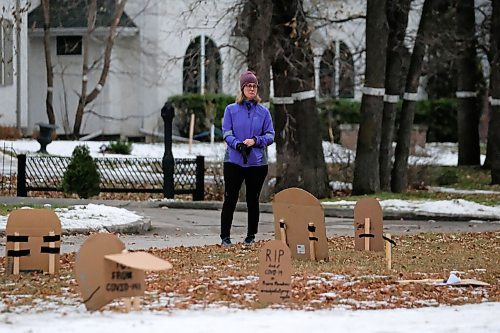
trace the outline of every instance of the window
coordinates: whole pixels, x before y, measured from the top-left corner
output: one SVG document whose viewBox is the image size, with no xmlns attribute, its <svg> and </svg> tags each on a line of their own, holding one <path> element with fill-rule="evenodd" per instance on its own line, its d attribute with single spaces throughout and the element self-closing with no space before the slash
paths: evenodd
<svg viewBox="0 0 500 333">
<path fill-rule="evenodd" d="M 321 59 L 320 66 L 320 97 L 347 98 L 354 98 L 354 63 L 352 55 L 349 49 L 345 43 L 340 42 L 338 47 L 339 57 L 336 57 L 336 52 L 337 48 L 336 42 L 333 42 L 328 49 L 326 49 Z"/>
<path fill-rule="evenodd" d="M 56 43 L 57 51 L 57 55 L 82 55 L 82 36 L 57 36 Z"/>
<path fill-rule="evenodd" d="M 218 49 L 214 42 L 209 38 L 202 36 L 197 36 L 189 45 L 184 56 L 183 69 L 183 93 L 220 93 L 222 88 L 221 59 L 220 54 Z M 202 81 L 201 72 L 204 71 L 203 83 Z M 204 45 L 202 45 L 202 40 L 204 40 Z"/>
<path fill-rule="evenodd" d="M 13 33 L 13 22 L 2 18 L 0 26 L 0 85 L 5 86 L 13 84 L 13 78 L 14 74 L 13 69 L 14 56 Z"/>
</svg>

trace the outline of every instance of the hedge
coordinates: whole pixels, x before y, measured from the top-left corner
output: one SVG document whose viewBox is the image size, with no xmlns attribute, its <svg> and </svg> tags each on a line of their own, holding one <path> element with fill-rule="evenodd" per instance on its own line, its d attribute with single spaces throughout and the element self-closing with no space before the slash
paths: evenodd
<svg viewBox="0 0 500 333">
<path fill-rule="evenodd" d="M 215 124 L 216 128 L 220 129 L 222 124 L 221 123 L 225 108 L 229 104 L 235 102 L 235 96 L 220 94 L 185 94 L 172 96 L 168 99 L 173 105 L 175 109 L 174 125 L 178 130 L 180 135 L 184 137 L 189 137 L 189 126 L 191 114 L 194 113 L 195 117 L 195 122 L 194 133 L 197 134 L 207 133 L 210 129 L 211 125 Z M 204 139 L 209 139 L 208 134 Z M 220 131 L 218 131 L 219 135 L 218 136 L 220 139 Z"/>
<path fill-rule="evenodd" d="M 414 123 L 417 125 L 424 125 L 428 127 L 427 134 L 427 142 L 457 142 L 457 121 L 456 119 L 457 107 L 455 99 L 437 99 L 435 100 L 426 100 L 418 101 L 416 105 Z M 324 140 L 329 140 L 329 127 L 331 126 L 335 136 L 334 140 L 338 143 L 339 137 L 339 131 L 338 127 L 340 124 L 359 123 L 360 119 L 360 102 L 351 100 L 327 100 L 316 103 L 320 114 L 322 129 L 322 135 Z M 397 124 L 401 109 L 402 103 L 398 103 Z"/>
<path fill-rule="evenodd" d="M 174 124 L 181 136 L 187 137 L 189 133 L 189 125 L 191 112 L 195 114 L 195 134 L 208 133 L 211 124 L 215 124 L 216 128 L 220 129 L 223 115 L 226 106 L 235 100 L 235 96 L 220 94 L 184 94 L 170 97 L 169 101 L 173 103 L 175 110 Z M 416 125 L 424 125 L 428 127 L 427 134 L 427 142 L 457 142 L 457 126 L 456 119 L 457 107 L 455 99 L 437 99 L 435 100 L 425 100 L 417 102 L 414 121 Z M 325 100 L 317 102 L 317 109 L 320 115 L 320 124 L 323 140 L 330 140 L 329 127 L 333 129 L 335 143 L 339 141 L 339 124 L 360 123 L 360 102 L 349 99 L 341 100 Z M 398 114 L 399 116 L 402 103 L 398 103 Z M 271 114 L 273 115 L 273 107 L 271 103 Z M 207 135 L 199 139 L 208 139 Z M 218 136 L 220 140 L 220 131 L 217 131 Z"/>
</svg>

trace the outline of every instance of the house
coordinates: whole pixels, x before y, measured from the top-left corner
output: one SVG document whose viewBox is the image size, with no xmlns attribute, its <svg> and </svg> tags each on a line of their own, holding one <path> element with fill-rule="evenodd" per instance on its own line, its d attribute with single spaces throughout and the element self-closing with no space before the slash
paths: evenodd
<svg viewBox="0 0 500 333">
<path fill-rule="evenodd" d="M 248 41 L 236 32 L 235 26 L 242 7 L 237 0 L 188 1 L 128 0 L 113 48 L 109 75 L 98 97 L 86 107 L 80 134 L 119 135 L 126 137 L 150 136 L 162 131 L 164 125 L 159 111 L 169 96 L 186 92 L 204 93 L 211 92 L 235 94 L 238 88 L 238 74 L 246 68 L 244 56 Z M 86 32 L 86 0 L 60 0 L 51 2 L 50 49 L 54 75 L 53 104 L 59 134 L 71 134 L 81 87 L 83 58 L 82 38 Z M 47 122 L 45 99 L 47 89 L 43 35 L 43 15 L 39 0 L 25 2 L 29 5 L 28 15 L 22 21 L 21 46 L 21 89 L 16 89 L 16 78 L 7 77 L 6 84 L 0 85 L 0 96 L 3 102 L 0 114 L 0 126 L 21 126 L 27 136 L 36 128 L 38 122 Z M 360 19 L 336 24 L 327 24 L 319 18 L 310 24 L 317 27 L 311 39 L 315 56 L 316 98 L 337 97 L 361 99 L 364 65 L 364 20 Z M 96 28 L 89 43 L 89 59 L 92 69 L 88 77 L 89 90 L 93 89 L 98 81 L 103 62 L 102 58 L 109 25 L 113 14 L 114 0 L 98 0 Z M 310 2 L 307 7 L 313 15 L 320 17 L 337 12 L 364 14 L 366 5 L 364 0 L 332 2 Z M 21 108 L 17 113 L 15 95 L 20 90 Z M 7 37 L 2 50 L 12 50 Z M 5 21 L 12 25 L 14 20 L 4 13 Z M 15 73 L 15 69 L 5 65 L 8 73 Z M 4 3 L 15 4 L 15 0 L 0 0 Z M 11 28 L 6 27 L 6 35 L 12 36 Z M 9 51 L 3 51 L 9 59 Z"/>
</svg>

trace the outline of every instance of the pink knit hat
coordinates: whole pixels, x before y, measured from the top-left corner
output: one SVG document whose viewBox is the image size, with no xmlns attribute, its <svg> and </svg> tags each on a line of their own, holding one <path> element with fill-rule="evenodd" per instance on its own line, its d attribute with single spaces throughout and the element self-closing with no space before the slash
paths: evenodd
<svg viewBox="0 0 500 333">
<path fill-rule="evenodd" d="M 244 86 L 248 84 L 253 83 L 257 85 L 258 85 L 258 81 L 256 75 L 251 71 L 247 71 L 240 75 L 240 89 L 243 90 Z"/>
</svg>

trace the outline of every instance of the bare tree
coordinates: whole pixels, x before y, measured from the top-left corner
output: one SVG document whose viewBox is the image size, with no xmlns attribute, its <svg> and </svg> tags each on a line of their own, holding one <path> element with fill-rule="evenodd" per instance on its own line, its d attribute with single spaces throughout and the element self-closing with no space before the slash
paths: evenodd
<svg viewBox="0 0 500 333">
<path fill-rule="evenodd" d="M 426 42 L 429 38 L 431 24 L 434 17 L 434 9 L 442 0 L 425 0 L 414 46 L 411 58 L 405 86 L 405 95 L 407 95 L 403 102 L 397 137 L 397 143 L 395 153 L 395 159 L 392 171 L 391 184 L 391 190 L 398 193 L 406 191 L 407 187 L 407 171 L 410 148 L 411 131 L 412 131 L 416 102 L 415 96 L 419 85 L 419 80 L 422 72 L 422 68 L 426 46 Z"/>
<path fill-rule="evenodd" d="M 43 13 L 44 21 L 43 27 L 44 33 L 44 52 L 45 56 L 46 78 L 47 82 L 46 103 L 46 111 L 48 118 L 50 124 L 55 124 L 55 116 L 53 106 L 53 89 L 54 85 L 53 81 L 53 69 L 50 48 L 50 0 L 42 0 L 41 4 Z"/>
<path fill-rule="evenodd" d="M 491 173 L 491 184 L 500 184 L 500 0 L 492 0 L 492 17 L 491 22 L 490 53 L 490 64 L 491 68 L 490 75 L 490 85 L 491 111 L 488 134 L 488 147 L 490 159 Z"/>
<path fill-rule="evenodd" d="M 249 39 L 249 48 L 246 56 L 248 68 L 255 72 L 259 78 L 259 94 L 265 102 L 269 100 L 270 69 L 272 58 L 272 48 L 269 47 L 272 36 L 271 31 L 273 12 L 273 2 L 270 0 L 257 0 L 253 1 L 246 1 L 242 13 L 238 18 L 245 21 L 243 24 L 244 35 Z"/>
<path fill-rule="evenodd" d="M 83 55 L 82 78 L 82 84 L 81 91 L 75 117 L 73 132 L 73 136 L 79 136 L 84 112 L 85 106 L 95 100 L 101 91 L 105 84 L 109 73 L 111 61 L 111 55 L 116 35 L 118 25 L 123 14 L 126 0 L 116 0 L 115 8 L 106 43 L 103 60 L 104 62 L 100 77 L 96 85 L 88 95 L 87 92 L 89 67 L 89 40 L 95 28 L 95 23 L 97 12 L 97 0 L 91 0 L 89 6 L 87 16 L 87 31 L 83 39 Z"/>
<path fill-rule="evenodd" d="M 321 137 L 318 133 L 318 127 L 319 117 L 316 111 L 316 101 L 314 97 L 314 64 L 310 38 L 311 30 L 306 19 L 302 0 L 274 0 L 272 33 L 276 41 L 277 49 L 272 64 L 274 91 L 276 98 L 283 98 L 282 102 L 275 101 L 275 122 L 277 153 L 277 179 L 276 190 L 295 186 L 303 188 L 317 197 L 325 197 L 329 195 L 327 184 L 328 179 L 325 164 Z"/>
<path fill-rule="evenodd" d="M 365 86 L 361 104 L 361 117 L 357 143 L 353 184 L 353 194 L 361 194 L 374 193 L 380 191 L 379 156 L 383 107 L 384 84 L 385 78 L 386 59 L 388 27 L 386 13 L 386 0 L 367 0 L 367 7 L 366 32 L 366 59 Z"/>
<path fill-rule="evenodd" d="M 458 132 L 458 165 L 480 165 L 479 125 L 480 111 L 477 96 L 476 98 L 477 84 L 479 75 L 476 50 L 474 0 L 461 0 L 457 2 L 456 17 L 457 48 L 458 52 L 457 88 L 458 108 L 457 118 Z"/>
<path fill-rule="evenodd" d="M 393 134 L 395 130 L 395 122 L 397 110 L 397 101 L 402 92 L 401 83 L 404 76 L 403 69 L 403 64 L 408 53 L 404 43 L 408 21 L 411 0 L 387 0 L 387 19 L 389 27 L 389 32 L 387 48 L 387 55 L 385 79 L 385 95 L 388 97 L 384 103 L 383 112 L 381 138 L 379 162 L 380 164 L 380 183 L 382 191 L 390 191 L 390 180 L 392 161 L 392 150 Z"/>
</svg>

